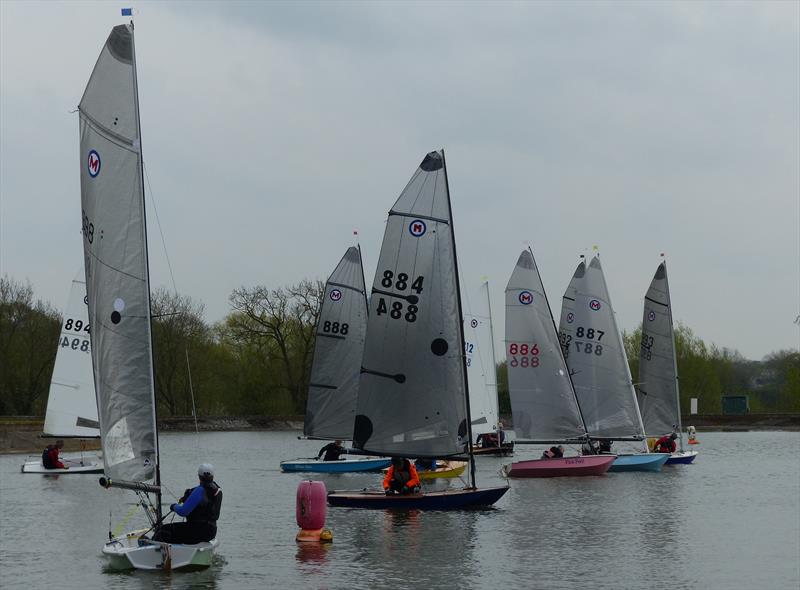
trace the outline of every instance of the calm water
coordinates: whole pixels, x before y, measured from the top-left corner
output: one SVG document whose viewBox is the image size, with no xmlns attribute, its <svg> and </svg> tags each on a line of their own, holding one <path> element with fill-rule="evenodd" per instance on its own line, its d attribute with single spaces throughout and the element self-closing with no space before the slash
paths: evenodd
<svg viewBox="0 0 800 590">
<path fill-rule="evenodd" d="M 398 588 L 464 588 L 621 589 L 625 588 L 798 589 L 800 577 L 800 434 L 782 432 L 700 433 L 700 455 L 694 465 L 666 467 L 662 473 L 619 473 L 597 478 L 560 478 L 548 480 L 515 480 L 495 509 L 476 512 L 428 513 L 329 509 L 327 526 L 335 532 L 332 546 L 299 547 L 295 542 L 294 494 L 301 475 L 279 473 L 279 460 L 313 455 L 323 443 L 297 440 L 293 433 L 273 432 L 170 434 L 161 436 L 165 483 L 178 495 L 195 480 L 195 467 L 201 460 L 213 462 L 225 494 L 220 531 L 221 545 L 217 564 L 208 570 L 190 573 L 104 573 L 100 551 L 109 529 L 109 514 L 115 528 L 130 510 L 134 493 L 99 488 L 96 475 L 49 477 L 18 473 L 23 455 L 0 455 L 0 585 L 4 588 Z M 333 490 L 378 485 L 378 475 L 317 475 Z M 498 468 L 510 459 L 479 458 L 478 485 L 499 485 Z M 126 529 L 144 521 L 137 512 Z M 516 458 L 532 455 L 523 448 Z"/>
</svg>

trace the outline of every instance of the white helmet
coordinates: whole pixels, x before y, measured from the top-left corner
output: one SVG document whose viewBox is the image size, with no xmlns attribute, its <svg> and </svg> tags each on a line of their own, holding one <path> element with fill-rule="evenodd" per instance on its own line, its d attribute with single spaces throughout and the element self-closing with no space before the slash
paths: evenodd
<svg viewBox="0 0 800 590">
<path fill-rule="evenodd" d="M 198 476 L 203 479 L 213 479 L 214 475 L 214 470 L 212 465 L 207 463 L 202 463 L 198 468 Z"/>
</svg>

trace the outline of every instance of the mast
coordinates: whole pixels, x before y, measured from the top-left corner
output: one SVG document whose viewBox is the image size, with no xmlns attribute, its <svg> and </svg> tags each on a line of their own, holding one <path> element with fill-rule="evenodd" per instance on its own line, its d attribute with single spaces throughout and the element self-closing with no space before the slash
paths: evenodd
<svg viewBox="0 0 800 590">
<path fill-rule="evenodd" d="M 498 442 L 498 447 L 502 446 L 500 439 L 499 425 L 500 421 L 499 396 L 497 390 L 497 368 L 495 347 L 492 314 L 488 280 L 483 283 L 486 288 L 486 293 L 489 325 L 491 348 L 492 370 L 492 376 L 494 383 L 495 395 L 495 399 L 497 403 L 497 412 L 495 428 L 497 432 Z"/>
<path fill-rule="evenodd" d="M 157 400 L 155 386 L 155 366 L 153 350 L 152 321 L 152 304 L 150 288 L 150 276 L 146 213 L 141 124 L 139 104 L 138 81 L 135 46 L 134 21 L 130 20 L 131 33 L 134 97 L 135 114 L 138 128 L 139 172 L 142 190 L 141 195 L 143 238 L 145 256 L 147 303 L 147 327 L 150 344 L 150 360 L 151 368 L 150 373 L 151 389 L 153 396 L 153 418 L 155 437 L 155 475 L 154 484 L 157 489 L 156 496 L 156 522 L 161 522 L 162 518 L 161 496 L 160 459 L 157 414 Z"/>
<path fill-rule="evenodd" d="M 666 291 L 669 305 L 667 309 L 669 321 L 669 327 L 671 342 L 673 365 L 673 371 L 675 386 L 677 417 L 677 427 L 679 439 L 679 449 L 683 453 L 683 444 L 682 423 L 680 398 L 678 372 L 677 371 L 677 359 L 675 343 L 671 298 L 669 290 L 668 277 L 665 259 L 662 263 L 664 266 Z"/>
<path fill-rule="evenodd" d="M 464 333 L 460 283 L 458 268 L 455 236 L 447 170 L 444 148 L 442 148 L 442 162 L 444 171 L 447 202 L 450 221 L 450 229 L 453 251 L 456 287 L 456 297 L 458 313 L 458 321 L 459 349 L 462 361 L 462 376 L 464 383 L 464 390 L 466 409 L 466 424 L 468 440 L 467 443 L 467 450 L 469 454 L 471 483 L 473 488 L 476 488 L 475 475 L 475 461 L 472 449 L 472 439 L 471 416 L 469 394 L 469 388 L 467 376 L 466 355 L 464 349 L 464 344 L 465 340 Z"/>
</svg>

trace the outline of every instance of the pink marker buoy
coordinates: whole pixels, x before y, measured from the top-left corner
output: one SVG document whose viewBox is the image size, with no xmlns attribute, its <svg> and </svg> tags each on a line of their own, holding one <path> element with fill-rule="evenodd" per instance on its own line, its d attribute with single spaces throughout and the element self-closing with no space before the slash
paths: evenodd
<svg viewBox="0 0 800 590">
<path fill-rule="evenodd" d="M 299 542 L 332 542 L 332 532 L 324 528 L 327 511 L 327 491 L 324 482 L 307 480 L 300 482 L 297 489 L 296 500 L 296 522 L 301 529 L 295 538 Z"/>
</svg>

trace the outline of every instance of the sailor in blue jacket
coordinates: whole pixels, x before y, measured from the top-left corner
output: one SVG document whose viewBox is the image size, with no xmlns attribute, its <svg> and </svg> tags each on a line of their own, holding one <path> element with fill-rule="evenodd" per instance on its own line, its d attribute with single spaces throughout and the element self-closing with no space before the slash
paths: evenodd
<svg viewBox="0 0 800 590">
<path fill-rule="evenodd" d="M 186 518 L 186 522 L 173 523 L 160 526 L 153 536 L 153 540 L 177 544 L 193 544 L 213 540 L 216 536 L 217 528 L 216 524 L 219 517 L 222 499 L 222 490 L 214 480 L 213 466 L 209 464 L 201 464 L 198 469 L 199 485 L 194 488 L 186 490 L 179 503 L 172 504 L 170 509 L 177 514 Z"/>
</svg>

